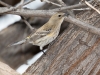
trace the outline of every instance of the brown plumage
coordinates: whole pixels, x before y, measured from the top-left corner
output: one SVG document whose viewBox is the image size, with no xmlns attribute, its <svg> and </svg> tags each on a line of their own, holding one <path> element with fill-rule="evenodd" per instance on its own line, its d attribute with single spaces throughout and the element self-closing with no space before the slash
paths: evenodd
<svg viewBox="0 0 100 75">
<path fill-rule="evenodd" d="M 38 29 L 37 30 L 35 33 L 33 33 L 25 39 L 14 44 L 10 45 L 11 46 L 12 46 L 25 43 L 26 42 L 30 43 L 34 45 L 40 46 L 41 51 L 43 47 L 48 44 L 54 40 L 55 40 L 59 33 L 62 22 L 63 22 L 65 13 L 63 13 L 59 12 L 59 13 L 54 14 L 49 20 L 48 22 L 43 25 L 43 26 Z"/>
</svg>

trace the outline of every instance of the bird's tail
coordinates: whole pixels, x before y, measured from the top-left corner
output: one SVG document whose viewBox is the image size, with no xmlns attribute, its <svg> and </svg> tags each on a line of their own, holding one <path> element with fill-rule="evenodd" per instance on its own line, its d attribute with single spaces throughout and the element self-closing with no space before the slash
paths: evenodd
<svg viewBox="0 0 100 75">
<path fill-rule="evenodd" d="M 22 40 L 16 43 L 15 43 L 7 46 L 9 47 L 17 45 L 19 45 L 23 44 L 27 42 L 27 39 L 23 39 L 25 40 Z"/>
</svg>

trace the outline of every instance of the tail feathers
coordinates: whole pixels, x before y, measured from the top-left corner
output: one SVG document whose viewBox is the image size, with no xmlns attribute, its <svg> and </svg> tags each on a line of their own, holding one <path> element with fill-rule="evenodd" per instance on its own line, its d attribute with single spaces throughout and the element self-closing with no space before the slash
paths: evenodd
<svg viewBox="0 0 100 75">
<path fill-rule="evenodd" d="M 10 47 L 12 46 L 24 44 L 26 41 L 26 39 L 23 40 L 13 44 L 7 46 Z"/>
</svg>

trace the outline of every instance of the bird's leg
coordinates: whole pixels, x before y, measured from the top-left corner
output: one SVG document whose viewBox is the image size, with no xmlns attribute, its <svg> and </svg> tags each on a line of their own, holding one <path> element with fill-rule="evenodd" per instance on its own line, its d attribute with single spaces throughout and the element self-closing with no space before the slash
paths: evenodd
<svg viewBox="0 0 100 75">
<path fill-rule="evenodd" d="M 44 51 L 45 50 L 40 50 L 44 53 L 43 54 L 47 55 L 46 54 Z"/>
<path fill-rule="evenodd" d="M 40 46 L 40 50 L 44 53 L 43 54 L 47 55 L 46 54 L 44 51 L 42 46 Z"/>
</svg>

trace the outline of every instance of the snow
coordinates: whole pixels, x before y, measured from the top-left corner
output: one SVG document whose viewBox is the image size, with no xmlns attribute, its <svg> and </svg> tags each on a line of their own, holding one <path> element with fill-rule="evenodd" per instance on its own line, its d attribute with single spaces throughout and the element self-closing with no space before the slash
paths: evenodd
<svg viewBox="0 0 100 75">
<path fill-rule="evenodd" d="M 13 15 L 10 14 L 6 15 L 0 18 L 0 31 L 7 27 L 15 22 L 20 20 L 20 16 L 16 15 Z"/>
</svg>

